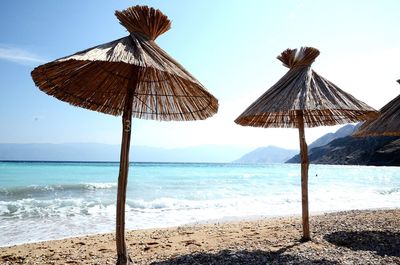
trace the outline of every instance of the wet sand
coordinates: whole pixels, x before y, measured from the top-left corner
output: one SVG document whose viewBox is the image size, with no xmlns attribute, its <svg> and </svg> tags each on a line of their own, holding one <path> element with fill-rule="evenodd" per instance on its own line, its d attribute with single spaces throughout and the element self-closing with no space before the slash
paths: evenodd
<svg viewBox="0 0 400 265">
<path fill-rule="evenodd" d="M 247 221 L 185 226 L 163 229 L 137 230 L 127 232 L 127 244 L 129 252 L 135 264 L 152 264 L 156 265 L 181 264 L 315 264 L 400 264 L 400 208 L 389 210 L 376 210 L 352 211 L 324 214 L 311 216 L 312 241 L 304 243 L 300 242 L 301 232 L 301 220 L 300 216 L 271 218 Z M 115 264 L 116 260 L 115 245 L 115 236 L 111 234 L 98 234 L 100 235 L 87 236 L 0 248 L 0 264 Z"/>
</svg>

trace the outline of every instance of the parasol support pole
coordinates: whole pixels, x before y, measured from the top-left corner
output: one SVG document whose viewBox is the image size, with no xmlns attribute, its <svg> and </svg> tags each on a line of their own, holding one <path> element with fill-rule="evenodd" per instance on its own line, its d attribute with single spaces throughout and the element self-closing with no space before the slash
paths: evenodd
<svg viewBox="0 0 400 265">
<path fill-rule="evenodd" d="M 305 242 L 310 240 L 309 215 L 308 202 L 308 172 L 309 166 L 308 153 L 308 149 L 305 138 L 304 125 L 304 117 L 302 111 L 297 111 L 297 115 L 299 131 L 300 152 L 301 160 L 301 188 L 302 196 L 301 194 L 302 200 L 302 219 L 303 235 L 301 241 Z"/>
<path fill-rule="evenodd" d="M 120 165 L 118 181 L 117 206 L 116 209 L 116 237 L 117 259 L 117 265 L 122 265 L 133 264 L 131 259 L 128 254 L 125 239 L 125 214 L 126 192 L 128 179 L 129 159 L 129 152 L 131 136 L 132 112 L 134 94 L 137 84 L 137 75 L 136 73 L 128 83 L 128 92 L 126 97 L 122 119 L 122 138 L 120 158 Z"/>
</svg>

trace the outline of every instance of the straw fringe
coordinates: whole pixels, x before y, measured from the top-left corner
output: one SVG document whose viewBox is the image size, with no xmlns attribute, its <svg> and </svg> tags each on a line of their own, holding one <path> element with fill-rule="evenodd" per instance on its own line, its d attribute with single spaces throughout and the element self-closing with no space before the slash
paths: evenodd
<svg viewBox="0 0 400 265">
<path fill-rule="evenodd" d="M 97 46 L 37 67 L 32 72 L 32 77 L 36 85 L 45 93 L 76 106 L 113 115 L 122 115 L 126 98 L 128 82 L 132 77 L 131 72 L 138 72 L 138 82 L 134 93 L 133 110 L 133 117 L 147 119 L 153 119 L 165 121 L 172 120 L 192 120 L 205 119 L 216 113 L 218 109 L 218 101 L 204 87 L 200 82 L 155 43 L 137 34 L 131 35 L 108 43 Z M 150 8 L 138 9 L 153 12 Z"/>
<path fill-rule="evenodd" d="M 384 106 L 380 109 L 381 115 L 375 120 L 365 122 L 353 136 L 359 137 L 372 136 L 400 136 L 400 95 L 399 95 Z M 400 84 L 400 80 L 396 80 L 399 82 Z"/>
<path fill-rule="evenodd" d="M 310 65 L 318 55 L 319 51 L 314 48 L 305 47 L 298 51 L 287 49 L 278 57 L 290 70 L 274 85 L 244 111 L 235 121 L 238 124 L 245 126 L 251 126 L 268 128 L 271 127 L 295 128 L 299 127 L 296 111 L 301 110 L 303 113 L 305 127 L 311 127 L 340 124 L 348 123 L 371 119 L 377 117 L 378 113 L 366 104 L 356 99 L 351 95 L 343 91 L 331 82 L 320 76 L 312 70 Z"/>
</svg>

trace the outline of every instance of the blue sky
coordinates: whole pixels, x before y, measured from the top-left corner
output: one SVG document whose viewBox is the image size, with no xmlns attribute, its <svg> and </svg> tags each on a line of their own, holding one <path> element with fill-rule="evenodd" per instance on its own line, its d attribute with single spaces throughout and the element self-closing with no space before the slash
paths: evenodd
<svg viewBox="0 0 400 265">
<path fill-rule="evenodd" d="M 275 57 L 285 49 L 311 45 L 322 51 L 313 66 L 317 72 L 357 98 L 378 109 L 399 94 L 399 85 L 394 81 L 400 78 L 400 43 L 398 11 L 400 7 L 400 1 L 393 0 L 371 1 L 310 1 L 236 1 L 228 0 L 178 1 L 117 1 L 95 0 L 80 1 L 74 0 L 64 1 L 42 0 L 33 1 L 4 0 L 0 5 L 0 143 L 54 143 L 77 142 L 120 143 L 121 133 L 121 119 L 71 106 L 46 95 L 34 86 L 30 73 L 35 66 L 127 35 L 126 31 L 118 22 L 114 15 L 114 10 L 121 10 L 135 4 L 145 4 L 161 9 L 172 21 L 172 29 L 158 38 L 157 43 L 196 77 L 212 93 L 220 100 L 220 112 L 209 120 L 193 122 L 163 122 L 143 120 L 133 120 L 133 144 L 163 147 L 180 147 L 207 144 L 219 144 L 249 146 L 266 146 L 271 144 L 289 148 L 298 148 L 297 129 L 264 129 L 237 126 L 233 121 L 241 112 L 279 79 L 287 70 Z M 327 132 L 336 130 L 338 126 L 306 129 L 308 143 Z"/>
</svg>

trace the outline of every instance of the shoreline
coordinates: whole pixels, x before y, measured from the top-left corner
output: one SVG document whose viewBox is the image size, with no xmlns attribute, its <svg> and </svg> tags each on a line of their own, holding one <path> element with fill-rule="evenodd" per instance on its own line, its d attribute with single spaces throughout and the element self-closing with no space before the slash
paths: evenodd
<svg viewBox="0 0 400 265">
<path fill-rule="evenodd" d="M 284 214 L 280 215 L 255 215 L 242 217 L 238 216 L 230 216 L 219 219 L 213 219 L 201 221 L 191 222 L 179 225 L 167 226 L 154 227 L 148 228 L 130 229 L 126 229 L 126 232 L 135 231 L 159 230 L 164 229 L 176 229 L 182 227 L 191 227 L 211 225 L 220 225 L 232 223 L 249 222 L 264 220 L 287 218 L 301 218 L 301 214 Z M 0 249 L 10 247 L 17 247 L 22 245 L 31 244 L 44 243 L 53 241 L 66 240 L 76 238 L 89 237 L 112 234 L 116 232 L 112 230 L 111 231 L 107 231 L 95 233 L 81 234 L 74 235 L 63 237 L 45 240 L 41 240 L 14 244 L 4 245 L 0 245 Z M 338 210 L 322 211 L 310 212 L 310 216 L 318 216 L 328 214 L 340 213 L 344 213 L 356 211 L 368 211 L 391 210 L 400 210 L 400 208 L 388 207 L 381 207 L 379 208 L 353 209 L 347 210 Z"/>
<path fill-rule="evenodd" d="M 134 262 L 138 264 L 206 264 L 216 262 L 212 264 L 271 264 L 267 262 L 303 264 L 341 264 L 345 262 L 379 264 L 400 264 L 400 208 L 390 209 L 355 210 L 318 214 L 312 214 L 310 218 L 312 234 L 312 241 L 304 243 L 299 242 L 301 235 L 301 219 L 298 215 L 266 217 L 253 219 L 229 220 L 207 223 L 196 223 L 173 227 L 136 230 L 129 230 L 126 237 L 128 249 Z M 0 247 L 0 264 L 52 264 L 115 264 L 115 238 L 113 233 L 64 238 L 59 240 L 45 241 L 4 247 Z M 320 261 L 326 263 L 315 263 Z"/>
</svg>

